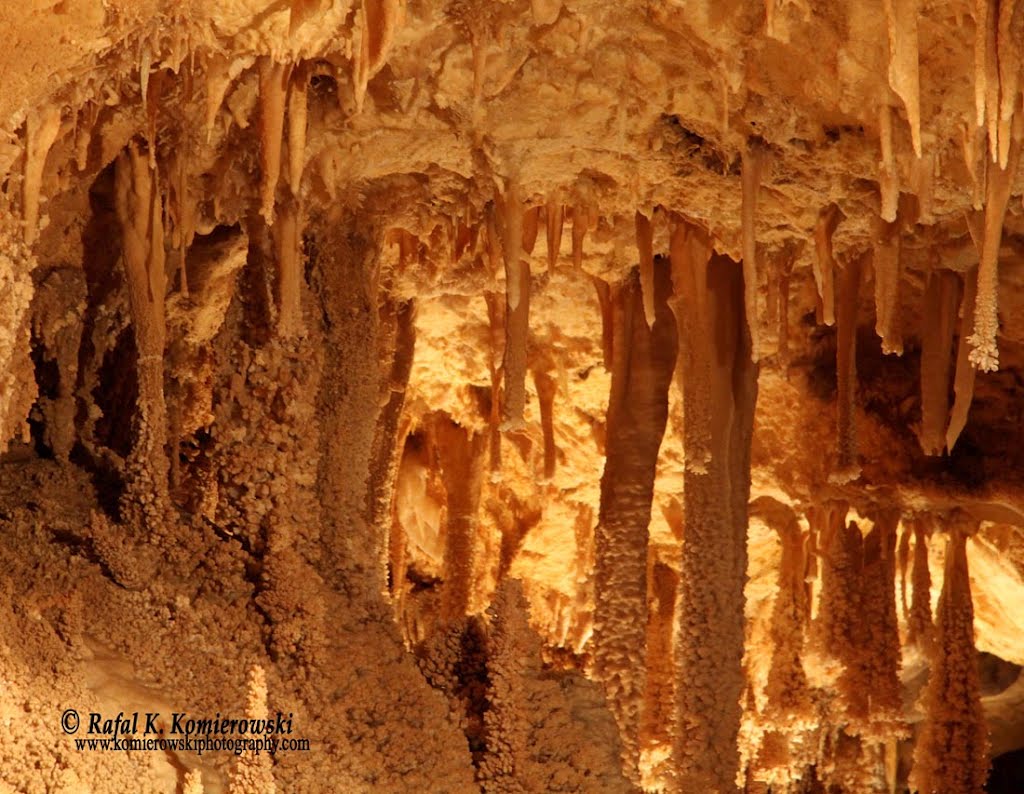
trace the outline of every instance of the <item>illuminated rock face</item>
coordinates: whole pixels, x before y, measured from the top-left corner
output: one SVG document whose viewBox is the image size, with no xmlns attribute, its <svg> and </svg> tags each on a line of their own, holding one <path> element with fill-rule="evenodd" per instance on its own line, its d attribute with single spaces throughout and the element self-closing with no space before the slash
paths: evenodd
<svg viewBox="0 0 1024 794">
<path fill-rule="evenodd" d="M 1024 2 L 801 2 L 573 3 L 554 0 L 37 1 L 0 7 L 8 45 L 0 54 L 0 681 L 0 791 L 789 792 L 975 792 L 1015 775 L 1011 754 L 1023 748 L 1024 452 L 1019 383 L 1024 372 L 1021 175 Z M 79 753 L 48 717 L 72 706 L 84 712 L 177 711 L 256 718 L 286 711 L 313 750 L 285 756 Z"/>
</svg>

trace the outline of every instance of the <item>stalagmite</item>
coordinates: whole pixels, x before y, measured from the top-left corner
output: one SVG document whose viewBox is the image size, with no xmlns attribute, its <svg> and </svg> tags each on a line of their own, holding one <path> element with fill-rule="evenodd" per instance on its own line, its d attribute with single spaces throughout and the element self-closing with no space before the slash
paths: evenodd
<svg viewBox="0 0 1024 794">
<path fill-rule="evenodd" d="M 658 454 L 668 415 L 668 393 L 676 360 L 676 326 L 667 302 L 671 289 L 668 261 L 655 262 L 655 321 L 649 329 L 644 316 L 642 290 L 635 272 L 623 283 L 613 286 L 612 382 L 607 415 L 606 461 L 601 483 L 601 507 L 596 531 L 595 598 L 593 649 L 596 676 L 602 680 L 623 739 L 627 774 L 638 782 L 638 747 L 641 711 L 645 689 L 645 637 L 647 618 L 648 529 Z"/>
<path fill-rule="evenodd" d="M 492 621 L 488 633 L 487 696 L 490 706 L 484 715 L 486 747 L 478 772 L 478 781 L 484 794 L 510 794 L 526 791 L 524 768 L 528 756 L 531 727 L 527 710 L 527 697 L 525 690 L 526 674 L 536 652 L 534 639 L 528 623 L 528 607 L 519 580 L 505 579 L 499 586 L 492 605 L 487 611 Z"/>
<path fill-rule="evenodd" d="M 231 772 L 227 794 L 274 794 L 277 790 L 273 773 L 273 760 L 270 753 L 247 750 L 240 754 Z M 255 665 L 249 673 L 246 712 L 246 720 L 261 721 L 268 720 L 269 714 L 267 702 L 268 697 L 266 675 L 262 667 Z"/>
<path fill-rule="evenodd" d="M 912 521 L 914 540 L 914 546 L 911 578 L 912 592 L 912 600 L 907 622 L 907 645 L 920 645 L 926 649 L 930 648 L 933 636 L 933 627 L 931 603 L 931 580 L 928 559 L 928 543 L 929 527 L 924 518 L 917 518 Z"/>
<path fill-rule="evenodd" d="M 868 699 L 868 723 L 863 732 L 875 741 L 893 738 L 903 731 L 902 705 L 902 687 L 900 679 L 901 657 L 895 587 L 896 561 L 896 531 L 899 520 L 898 513 L 886 512 L 876 517 L 874 525 L 864 540 L 863 548 L 861 625 L 865 645 L 861 650 L 860 656 Z"/>
<path fill-rule="evenodd" d="M 439 458 L 446 495 L 446 540 L 444 548 L 444 587 L 441 600 L 441 621 L 448 626 L 475 611 L 474 597 L 480 565 L 478 546 L 480 542 L 479 521 L 479 507 L 484 470 L 483 457 L 486 446 L 486 436 L 459 426 L 446 415 L 438 413 L 433 415 L 432 430 L 436 452 Z"/>
<path fill-rule="evenodd" d="M 954 402 L 950 413 L 948 429 L 946 430 L 945 441 L 947 452 L 952 453 L 957 440 L 966 425 L 973 397 L 976 372 L 969 359 L 970 352 L 969 333 L 973 325 L 973 317 L 977 291 L 977 268 L 972 268 L 964 277 L 964 284 L 960 306 L 960 319 L 958 335 L 956 365 L 954 379 Z"/>
<path fill-rule="evenodd" d="M 901 241 L 899 223 L 891 223 L 877 222 L 873 244 L 873 262 L 875 289 L 876 334 L 880 337 L 883 354 L 903 355 L 903 344 L 900 326 L 900 286 L 902 278 Z"/>
<path fill-rule="evenodd" d="M 672 269 L 680 353 L 677 369 L 683 396 L 683 445 L 686 456 L 683 490 L 686 523 L 679 582 L 674 755 L 678 785 L 681 791 L 734 791 L 739 768 L 738 737 L 744 681 L 743 670 L 747 508 L 750 488 L 750 447 L 757 390 L 757 367 L 752 361 L 744 304 L 742 267 L 724 256 L 710 257 L 710 241 L 703 231 L 679 223 L 671 240 Z"/>
<path fill-rule="evenodd" d="M 889 42 L 889 64 L 888 77 L 890 86 L 903 102 L 906 110 L 915 155 L 920 158 L 922 154 L 918 38 L 919 0 L 884 0 Z"/>
<path fill-rule="evenodd" d="M 276 190 L 281 167 L 281 152 L 289 69 L 265 56 L 259 61 L 259 102 L 260 106 L 259 125 L 260 153 L 260 212 L 268 223 L 273 223 L 274 218 Z"/>
<path fill-rule="evenodd" d="M 782 549 L 778 580 L 778 590 L 772 610 L 770 636 L 772 646 L 771 661 L 765 693 L 766 700 L 765 715 L 774 722 L 785 724 L 795 719 L 809 716 L 811 709 L 811 699 L 802 660 L 804 653 L 804 628 L 810 608 L 804 582 L 806 561 L 803 535 L 796 516 L 789 507 L 765 496 L 754 502 L 754 508 L 779 535 Z"/>
<path fill-rule="evenodd" d="M 923 700 L 925 716 L 915 747 L 911 784 L 921 793 L 954 792 L 966 794 L 981 794 L 985 789 L 989 763 L 988 731 L 982 706 L 974 636 L 974 616 L 964 528 L 954 525 L 951 529 L 946 554 L 945 570 L 937 617 L 936 651 Z"/>
<path fill-rule="evenodd" d="M 294 199 L 281 203 L 273 230 L 277 248 L 276 252 L 278 265 L 278 330 L 281 336 L 290 337 L 302 332 L 303 326 L 301 303 L 301 287 L 303 279 L 301 217 L 301 210 Z"/>
<path fill-rule="evenodd" d="M 38 112 L 33 111 L 28 116 L 26 122 L 26 141 L 23 190 L 24 241 L 27 246 L 33 245 L 38 234 L 40 194 L 44 169 L 47 155 L 55 141 L 60 128 L 61 115 L 59 106 L 50 105 Z"/>
<path fill-rule="evenodd" d="M 814 274 L 819 296 L 821 300 L 822 322 L 830 326 L 835 323 L 835 300 L 834 273 L 836 265 L 832 248 L 832 236 L 844 216 L 836 204 L 831 204 L 819 213 L 814 234 L 816 253 Z"/>
<path fill-rule="evenodd" d="M 556 266 L 561 247 L 561 242 L 564 220 L 564 208 L 557 193 L 553 193 L 548 198 L 546 206 L 546 236 L 548 265 L 549 271 L 553 271 Z"/>
<path fill-rule="evenodd" d="M 899 196 L 899 175 L 893 149 L 892 132 L 892 108 L 887 104 L 883 104 L 880 109 L 879 118 L 881 157 L 881 161 L 879 165 L 880 211 L 881 218 L 885 221 L 892 222 L 896 220 Z"/>
<path fill-rule="evenodd" d="M 503 362 L 505 388 L 502 406 L 502 430 L 516 430 L 524 425 L 523 414 L 526 402 L 526 376 L 528 359 L 530 292 L 530 264 L 522 255 L 522 208 L 517 189 L 513 184 L 504 198 L 505 213 L 503 229 L 503 247 L 506 281 L 505 346 Z"/>
<path fill-rule="evenodd" d="M 678 587 L 678 575 L 670 565 L 655 560 L 651 565 L 649 589 L 652 605 L 648 615 L 646 631 L 646 679 L 641 736 L 641 752 L 671 744 L 671 729 L 673 718 L 674 688 L 673 643 L 676 594 Z"/>
<path fill-rule="evenodd" d="M 162 203 L 157 174 L 148 168 L 136 145 L 132 143 L 117 159 L 115 170 L 115 206 L 122 233 L 122 257 L 138 357 L 138 414 L 136 422 L 136 437 L 131 454 L 133 478 L 129 481 L 124 500 L 127 512 L 151 533 L 164 531 L 163 516 L 167 506 L 168 460 L 165 451 L 167 435 L 167 411 L 164 396 L 164 350 L 167 336 L 164 309 L 166 284 Z"/>
<path fill-rule="evenodd" d="M 304 71 L 299 70 L 291 82 L 288 95 L 288 139 L 289 183 L 293 197 L 298 197 L 305 163 L 305 152 L 307 128 L 307 104 L 308 80 Z"/>
<path fill-rule="evenodd" d="M 857 437 L 856 420 L 857 388 L 856 350 L 857 323 L 862 264 L 869 254 L 852 257 L 841 271 L 839 294 L 840 301 L 837 328 L 837 468 L 835 475 L 844 480 L 856 477 L 859 471 L 857 459 Z"/>
<path fill-rule="evenodd" d="M 819 654 L 840 663 L 841 667 L 837 682 L 835 711 L 843 716 L 842 724 L 852 720 L 863 720 L 867 713 L 868 701 L 864 685 L 864 672 L 860 657 L 863 641 L 863 627 L 860 619 L 863 558 L 863 541 L 859 526 L 854 522 L 846 522 L 846 504 L 833 504 L 822 510 L 819 541 L 822 565 L 821 590 L 818 613 L 812 628 L 812 638 Z"/>
<path fill-rule="evenodd" d="M 949 407 L 949 390 L 952 359 L 951 354 L 955 316 L 958 300 L 959 280 L 956 274 L 946 269 L 931 272 L 928 280 L 924 299 L 920 377 L 922 424 L 920 435 L 921 448 L 926 455 L 941 455 L 946 445 L 946 429 Z"/>
<path fill-rule="evenodd" d="M 756 141 L 748 141 L 742 152 L 742 198 L 741 221 L 745 311 L 751 337 L 753 361 L 757 362 L 761 357 L 760 313 L 758 307 L 759 274 L 757 258 L 756 223 L 757 204 L 766 152 L 764 143 Z"/>
<path fill-rule="evenodd" d="M 653 231 L 651 220 L 637 210 L 635 216 L 636 238 L 639 255 L 639 265 L 640 285 L 643 296 L 643 305 L 645 318 L 649 327 L 653 326 L 655 319 L 654 272 Z"/>
<path fill-rule="evenodd" d="M 1007 169 L 1001 169 L 990 166 L 986 173 L 986 198 L 984 214 L 984 230 L 978 272 L 974 332 L 969 341 L 972 347 L 969 357 L 970 362 L 978 369 L 984 371 L 995 371 L 998 367 L 998 264 L 1004 219 L 1019 159 L 1020 143 L 1015 126 L 1015 137 L 1010 148 Z"/>
</svg>

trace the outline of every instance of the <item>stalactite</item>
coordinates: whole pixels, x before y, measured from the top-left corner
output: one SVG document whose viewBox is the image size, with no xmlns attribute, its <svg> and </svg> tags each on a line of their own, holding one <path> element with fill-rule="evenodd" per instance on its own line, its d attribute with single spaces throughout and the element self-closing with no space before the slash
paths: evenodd
<svg viewBox="0 0 1024 794">
<path fill-rule="evenodd" d="M 946 443 L 945 436 L 949 407 L 949 392 L 951 365 L 951 353 L 955 316 L 958 301 L 959 279 L 952 271 L 938 270 L 931 273 L 926 287 L 922 317 L 923 326 L 921 334 L 922 348 L 920 367 L 920 382 L 922 421 L 920 436 L 921 447 L 926 455 L 941 455 Z"/>
<path fill-rule="evenodd" d="M 283 337 L 291 337 L 300 334 L 303 329 L 303 323 L 301 303 L 301 287 L 303 280 L 301 214 L 301 209 L 293 198 L 278 206 L 277 219 L 273 228 L 278 266 L 278 332 Z"/>
<path fill-rule="evenodd" d="M 740 701 L 744 688 L 743 670 L 747 508 L 750 485 L 750 447 L 757 390 L 757 367 L 752 361 L 744 304 L 742 266 L 723 256 L 710 257 L 710 240 L 703 231 L 680 224 L 674 229 L 670 246 L 680 352 L 677 370 L 683 397 L 683 445 L 686 456 L 683 490 L 686 523 L 680 570 L 676 675 L 676 721 L 674 759 L 680 791 L 733 791 L 739 770 L 738 736 L 741 714 Z"/>
<path fill-rule="evenodd" d="M 147 108 L 145 114 L 147 123 L 146 128 L 146 136 L 148 145 L 149 167 L 155 171 L 157 164 L 157 122 L 163 99 L 165 87 L 168 82 L 169 72 L 164 69 L 157 69 L 148 78 L 146 94 L 146 100 Z"/>
<path fill-rule="evenodd" d="M 517 189 L 513 184 L 504 198 L 505 216 L 503 230 L 503 247 L 506 281 L 505 343 L 503 363 L 505 388 L 502 406 L 502 430 L 519 430 L 524 424 L 523 414 L 526 402 L 526 377 L 528 362 L 530 287 L 530 264 L 522 255 L 522 208 Z"/>
<path fill-rule="evenodd" d="M 488 290 L 484 294 L 488 315 L 488 337 L 489 345 L 488 368 L 490 379 L 490 413 L 488 422 L 490 467 L 491 473 L 498 473 L 501 469 L 501 413 L 502 409 L 501 392 L 504 370 L 502 363 L 505 346 L 506 310 L 504 297 Z"/>
<path fill-rule="evenodd" d="M 984 13 L 985 81 L 986 122 L 990 160 L 994 164 L 998 162 L 999 100 L 999 78 L 997 48 L 997 10 L 995 1 L 988 0 Z"/>
<path fill-rule="evenodd" d="M 611 286 L 598 276 L 590 276 L 597 294 L 602 322 L 602 345 L 603 365 L 607 371 L 611 372 L 613 365 L 612 349 L 613 345 L 613 307 Z"/>
<path fill-rule="evenodd" d="M 561 247 L 561 242 L 564 220 L 564 208 L 557 193 L 553 193 L 548 198 L 546 206 L 546 235 L 548 266 L 549 271 L 554 271 L 556 266 Z"/>
<path fill-rule="evenodd" d="M 904 522 L 902 531 L 900 537 L 897 555 L 900 586 L 900 599 L 903 618 L 907 619 L 909 612 L 907 597 L 906 577 L 910 558 L 910 539 L 913 533 L 913 530 L 909 522 Z"/>
<path fill-rule="evenodd" d="M 832 248 L 832 237 L 838 225 L 844 217 L 838 206 L 831 204 L 819 213 L 814 233 L 816 252 L 814 274 L 822 309 L 822 323 L 830 326 L 835 324 L 835 304 L 834 273 L 836 265 Z"/>
<path fill-rule="evenodd" d="M 591 219 L 589 210 L 585 205 L 577 204 L 572 211 L 572 219 L 573 223 L 572 232 L 572 248 L 573 264 L 576 269 L 581 269 L 584 252 L 584 243 L 585 239 Z"/>
<path fill-rule="evenodd" d="M 907 645 L 918 645 L 926 649 L 930 649 L 933 637 L 933 627 L 931 603 L 931 580 L 928 561 L 928 545 L 929 527 L 924 518 L 917 518 L 912 521 L 914 544 L 911 580 L 912 590 L 912 600 L 907 622 Z"/>
<path fill-rule="evenodd" d="M 212 53 L 205 58 L 204 67 L 206 78 L 205 116 L 204 123 L 207 142 L 211 140 L 214 124 L 218 113 L 223 103 L 225 95 L 231 83 L 230 70 L 230 63 L 226 57 L 218 53 Z"/>
<path fill-rule="evenodd" d="M 267 222 L 272 224 L 274 219 L 276 189 L 281 167 L 282 138 L 284 130 L 285 104 L 289 69 L 265 55 L 259 61 L 259 103 L 260 107 L 259 122 L 260 156 L 260 189 L 261 213 Z"/>
<path fill-rule="evenodd" d="M 406 437 L 412 420 L 403 412 L 412 367 L 416 338 L 416 303 L 412 300 L 399 302 L 389 297 L 383 301 L 380 310 L 382 327 L 387 329 L 386 342 L 382 343 L 382 359 L 390 364 L 387 378 L 382 380 L 381 409 L 375 431 L 371 469 L 369 473 L 369 523 L 377 536 L 390 538 L 387 547 L 381 549 L 380 567 L 387 568 L 389 555 L 394 563 L 391 567 L 392 574 L 404 568 L 405 537 L 395 539 L 394 534 L 401 531 L 400 522 L 393 517 L 395 484 Z M 397 542 L 398 548 L 392 550 L 392 542 Z"/>
<path fill-rule="evenodd" d="M 856 420 L 857 388 L 856 349 L 857 322 L 862 263 L 867 257 L 863 255 L 851 258 L 841 272 L 837 336 L 837 476 L 846 479 L 856 477 L 859 470 L 857 459 L 857 435 Z"/>
<path fill-rule="evenodd" d="M 164 304 L 166 284 L 162 203 L 157 174 L 148 168 L 136 145 L 132 143 L 117 159 L 115 170 L 115 207 L 122 233 L 122 255 L 138 358 L 138 412 L 136 422 L 136 438 L 131 452 L 130 469 L 133 473 L 125 492 L 125 509 L 131 519 L 141 522 L 149 532 L 162 531 L 167 502 L 168 460 L 165 451 L 167 436 L 167 413 L 164 395 L 164 350 L 166 339 Z"/>
<path fill-rule="evenodd" d="M 794 244 L 787 244 L 780 255 L 777 271 L 778 282 L 777 295 L 778 304 L 777 311 L 777 346 L 779 362 L 784 367 L 789 363 L 789 336 L 790 282 L 793 268 L 800 249 Z"/>
<path fill-rule="evenodd" d="M 360 41 L 354 60 L 353 76 L 355 99 L 357 111 L 362 111 L 367 86 L 370 79 L 380 71 L 384 64 L 393 42 L 404 7 L 404 0 L 362 0 L 361 9 Z"/>
<path fill-rule="evenodd" d="M 974 617 L 966 547 L 966 535 L 961 527 L 953 526 L 947 548 L 942 594 L 939 601 L 937 620 L 937 647 L 923 700 L 925 716 L 915 747 L 911 784 L 924 794 L 954 791 L 965 794 L 981 794 L 985 789 L 989 763 L 988 729 L 982 707 L 974 637 Z"/>
<path fill-rule="evenodd" d="M 532 254 L 535 247 L 539 229 L 540 215 L 543 208 L 539 205 L 527 209 L 523 212 L 522 221 L 522 249 L 528 256 Z"/>
<path fill-rule="evenodd" d="M 877 224 L 873 248 L 873 263 L 875 286 L 876 334 L 880 337 L 883 354 L 903 355 L 903 344 L 900 326 L 900 286 L 902 278 L 901 238 L 899 223 L 886 223 L 881 221 Z"/>
<path fill-rule="evenodd" d="M 903 102 L 906 110 L 915 155 L 920 158 L 922 154 L 918 38 L 919 0 L 884 0 L 889 42 L 889 64 L 888 77 L 890 86 Z"/>
<path fill-rule="evenodd" d="M 447 516 L 445 529 L 446 537 L 444 552 L 444 585 L 441 602 L 441 619 L 443 624 L 451 624 L 476 611 L 474 601 L 480 563 L 478 549 L 480 539 L 479 524 L 479 507 L 484 467 L 482 463 L 487 440 L 483 435 L 458 425 L 444 414 L 434 414 L 432 432 L 446 493 Z"/>
<path fill-rule="evenodd" d="M 972 349 L 969 355 L 970 362 L 978 369 L 985 371 L 995 371 L 998 367 L 998 262 L 1003 223 L 1019 158 L 1020 144 L 1015 127 L 1015 137 L 1009 151 L 1009 166 L 1005 169 L 989 167 L 986 173 L 986 195 L 983 238 L 978 273 L 977 293 L 974 332 L 970 339 Z"/>
<path fill-rule="evenodd" d="M 510 313 L 518 308 L 520 301 L 522 278 L 521 269 L 524 265 L 522 253 L 523 225 L 522 226 L 523 210 L 518 188 L 515 184 L 510 182 L 506 193 L 503 198 L 502 239 L 502 248 L 505 266 L 507 306 Z"/>
<path fill-rule="evenodd" d="M 969 333 L 973 325 L 973 317 L 977 291 L 977 268 L 972 268 L 964 277 L 964 283 L 960 305 L 960 317 L 956 364 L 954 379 L 954 400 L 945 437 L 946 449 L 950 454 L 966 424 L 973 397 L 976 372 L 969 359 L 970 352 Z"/>
<path fill-rule="evenodd" d="M 147 105 L 148 103 L 149 83 L 152 66 L 152 55 L 148 43 L 144 42 L 140 46 L 139 69 L 139 74 L 140 92 L 143 112 L 146 113 L 148 109 Z"/>
<path fill-rule="evenodd" d="M 305 152 L 307 129 L 307 105 L 308 79 L 304 70 L 299 69 L 291 81 L 288 96 L 288 137 L 289 183 L 293 197 L 298 197 L 305 163 Z"/>
<path fill-rule="evenodd" d="M 1014 118 L 1015 112 L 1020 104 L 1020 76 L 1022 68 L 1021 46 L 1024 39 L 1024 9 L 1019 0 L 1002 0 L 998 4 L 998 16 L 996 32 L 996 49 L 998 64 L 1000 101 L 998 111 L 998 156 L 999 167 L 1003 169 L 1008 168 Z"/>
<path fill-rule="evenodd" d="M 668 391 L 676 361 L 676 326 L 667 302 L 671 288 L 668 262 L 655 262 L 655 322 L 649 329 L 644 316 L 643 295 L 636 272 L 612 289 L 613 314 L 612 381 L 607 414 L 606 462 L 601 482 L 601 507 L 596 531 L 595 598 L 593 647 L 595 676 L 603 682 L 623 740 L 625 770 L 632 780 L 639 782 L 638 760 L 639 723 L 645 688 L 645 636 L 647 617 L 648 530 L 658 455 L 668 415 Z"/>
<path fill-rule="evenodd" d="M 759 274 L 758 269 L 756 231 L 755 227 L 758 197 L 766 155 L 764 144 L 756 141 L 748 141 L 742 152 L 742 198 L 741 217 L 745 312 L 749 326 L 751 338 L 753 360 L 757 362 L 761 357 L 760 313 L 758 305 Z"/>
<path fill-rule="evenodd" d="M 32 246 L 38 236 L 40 195 L 43 173 L 47 156 L 57 137 L 60 127 L 61 116 L 59 106 L 48 106 L 39 111 L 31 111 L 26 120 L 26 143 L 23 186 L 22 184 L 24 228 L 24 239 L 27 246 Z"/>
<path fill-rule="evenodd" d="M 879 117 L 881 157 L 879 172 L 880 201 L 881 207 L 880 214 L 883 221 L 892 222 L 896 220 L 899 196 L 899 174 L 893 149 L 892 132 L 892 107 L 884 103 L 880 108 Z"/>
<path fill-rule="evenodd" d="M 976 125 L 981 128 L 986 122 L 988 87 L 990 82 L 989 78 L 988 51 L 988 37 L 990 26 L 990 0 L 974 0 L 974 77 L 975 111 Z"/>
<path fill-rule="evenodd" d="M 551 480 L 555 474 L 558 451 L 555 440 L 554 417 L 554 404 L 557 391 L 557 382 L 549 372 L 534 370 L 534 380 L 539 402 L 544 443 L 544 476 L 545 480 Z"/>
<path fill-rule="evenodd" d="M 643 305 L 645 318 L 649 327 L 653 326 L 655 319 L 654 272 L 653 231 L 651 220 L 637 210 L 635 217 L 636 239 L 639 256 L 639 264 L 640 284 L 643 295 Z"/>
</svg>

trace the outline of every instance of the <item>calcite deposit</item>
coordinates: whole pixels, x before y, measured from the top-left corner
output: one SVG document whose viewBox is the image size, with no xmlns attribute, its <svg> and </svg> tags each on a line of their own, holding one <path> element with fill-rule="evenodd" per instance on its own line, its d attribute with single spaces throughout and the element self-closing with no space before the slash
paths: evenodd
<svg viewBox="0 0 1024 794">
<path fill-rule="evenodd" d="M 1024 3 L 1019 0 L 218 0 L 9 0 L 0 3 L 0 641 L 0 792 L 225 792 L 823 794 L 974 794 L 1024 791 L 1024 175 Z M 180 714 L 257 724 L 285 720 L 301 747 L 207 749 L 168 743 Z M 99 719 L 152 714 L 163 744 L 128 751 L 81 746 Z"/>
</svg>

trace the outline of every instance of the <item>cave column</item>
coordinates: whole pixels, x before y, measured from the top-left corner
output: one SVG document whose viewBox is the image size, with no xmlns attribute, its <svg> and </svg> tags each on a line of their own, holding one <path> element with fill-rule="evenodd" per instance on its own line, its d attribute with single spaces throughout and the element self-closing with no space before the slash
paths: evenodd
<svg viewBox="0 0 1024 794">
<path fill-rule="evenodd" d="M 750 486 L 750 452 L 758 368 L 752 361 L 745 311 L 742 266 L 726 257 L 712 254 L 708 234 L 681 222 L 672 232 L 671 250 L 676 314 L 679 325 L 679 375 L 684 405 L 684 499 L 685 525 L 678 604 L 675 761 L 680 791 L 735 792 L 739 766 L 738 737 L 744 681 L 742 662 L 744 647 L 744 588 L 747 560 L 747 508 Z"/>
<path fill-rule="evenodd" d="M 601 483 L 600 515 L 596 533 L 594 643 L 595 672 L 604 683 L 623 741 L 627 774 L 638 781 L 638 733 L 645 686 L 647 602 L 648 531 L 658 455 L 667 419 L 669 388 L 676 359 L 676 326 L 667 302 L 671 287 L 668 262 L 655 261 L 654 286 L 655 318 L 650 329 L 646 323 L 641 282 L 635 271 L 622 283 L 612 288 L 612 383 L 607 415 L 606 461 Z"/>
</svg>

